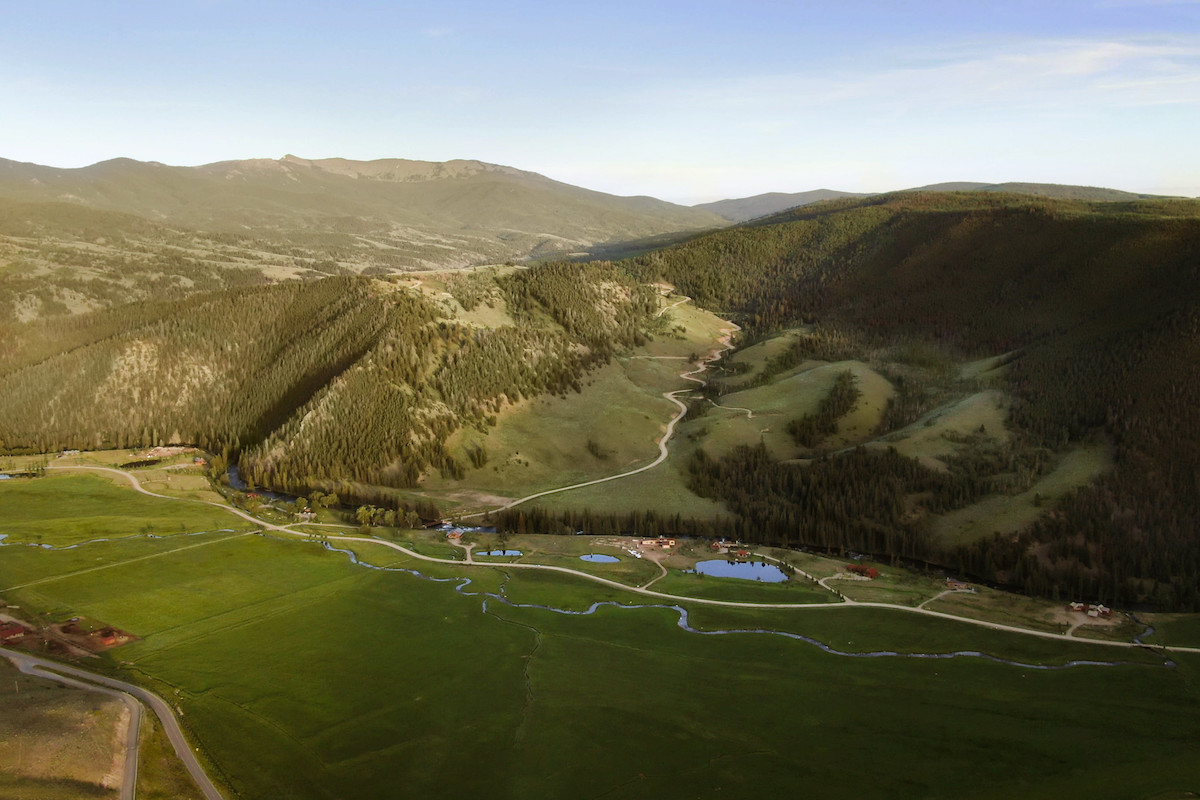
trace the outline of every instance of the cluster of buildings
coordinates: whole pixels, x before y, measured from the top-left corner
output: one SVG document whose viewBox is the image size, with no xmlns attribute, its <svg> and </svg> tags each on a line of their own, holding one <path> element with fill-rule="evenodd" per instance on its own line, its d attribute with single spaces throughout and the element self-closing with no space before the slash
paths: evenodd
<svg viewBox="0 0 1200 800">
<path fill-rule="evenodd" d="M 8 621 L 0 623 L 0 644 L 5 644 L 23 639 L 25 635 L 30 632 L 24 626 L 14 621 Z"/>
<path fill-rule="evenodd" d="M 643 548 L 671 549 L 675 547 L 677 543 L 676 538 L 660 537 L 655 538 L 645 539 L 639 540 L 639 545 Z"/>
<path fill-rule="evenodd" d="M 1083 613 L 1092 618 L 1105 617 L 1111 617 L 1112 611 L 1110 608 L 1101 604 L 1086 604 L 1079 602 L 1071 602 L 1068 606 L 1070 611 L 1078 613 Z"/>
</svg>

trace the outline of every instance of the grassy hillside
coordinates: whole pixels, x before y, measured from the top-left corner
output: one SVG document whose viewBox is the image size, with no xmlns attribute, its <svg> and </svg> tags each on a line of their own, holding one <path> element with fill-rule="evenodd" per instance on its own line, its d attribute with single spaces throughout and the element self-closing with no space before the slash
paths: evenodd
<svg viewBox="0 0 1200 800">
<path fill-rule="evenodd" d="M 659 309 L 657 293 L 606 266 L 549 265 L 534 269 L 443 277 L 432 287 L 346 277 L 195 296 L 166 303 L 144 302 L 74 317 L 5 326 L 0 343 L 0 451 L 17 452 L 138 447 L 174 442 L 195 443 L 220 454 L 242 454 L 242 475 L 260 485 L 304 491 L 315 487 L 397 504 L 398 496 L 385 490 L 414 487 L 430 473 L 457 480 L 488 462 L 488 451 L 477 445 L 447 450 L 446 439 L 460 428 L 488 432 L 501 412 L 528 398 L 582 391 L 585 376 L 623 350 L 645 341 L 651 315 Z"/>
<path fill-rule="evenodd" d="M 694 208 L 710 211 L 732 222 L 738 223 L 778 213 L 785 210 L 833 199 L 862 196 L 861 194 L 824 189 L 817 189 L 812 191 L 793 193 L 771 192 L 744 198 L 730 199 L 701 204 L 697 204 Z"/>
<path fill-rule="evenodd" d="M 1113 467 L 1088 488 L 1066 495 L 1016 538 L 1009 534 L 983 539 L 954 553 L 926 542 L 924 528 L 904 513 L 905 498 L 925 492 L 936 475 L 902 477 L 888 462 L 864 461 L 859 468 L 898 479 L 906 489 L 885 493 L 902 507 L 871 517 L 873 547 L 936 560 L 1036 592 L 1192 607 L 1200 602 L 1200 487 L 1194 479 L 1200 464 L 1200 272 L 1200 203 L 1193 201 L 1095 203 L 985 194 L 905 194 L 860 201 L 838 201 L 710 235 L 628 262 L 628 269 L 644 280 L 667 280 L 708 307 L 734 315 L 752 338 L 798 322 L 815 323 L 815 334 L 796 343 L 786 356 L 789 365 L 807 358 L 836 359 L 902 348 L 912 364 L 1007 354 L 994 379 L 1009 400 L 1008 424 L 1017 438 L 1013 454 L 1045 467 L 1038 450 L 1060 455 L 1092 442 L 1112 443 Z M 908 424 L 931 407 L 920 399 L 930 384 L 928 376 L 906 383 L 884 417 L 894 424 Z M 973 481 L 1011 469 L 998 462 L 972 466 Z M 985 485 L 974 483 L 954 504 L 987 494 Z"/>
<path fill-rule="evenodd" d="M 634 239 L 663 233 L 719 227 L 726 221 L 715 214 L 645 197 L 618 197 L 564 184 L 530 172 L 473 161 L 437 163 L 393 160 L 358 162 L 341 159 L 309 160 L 288 156 L 280 160 L 262 159 L 226 162 L 186 168 L 119 158 L 78 169 L 60 169 L 0 159 L 0 197 L 29 202 L 59 201 L 130 214 L 184 228 L 262 238 L 278 244 L 338 251 L 337 259 L 386 269 L 460 265 L 572 252 L 603 241 Z"/>
</svg>

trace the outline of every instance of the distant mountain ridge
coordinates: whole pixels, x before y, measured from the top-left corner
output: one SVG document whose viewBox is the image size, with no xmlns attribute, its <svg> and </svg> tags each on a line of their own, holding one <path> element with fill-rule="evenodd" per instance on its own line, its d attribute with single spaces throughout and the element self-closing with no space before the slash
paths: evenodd
<svg viewBox="0 0 1200 800">
<path fill-rule="evenodd" d="M 1162 195 L 1142 194 L 1101 187 L 1024 182 L 996 183 L 961 181 L 940 183 L 908 189 L 901 191 L 942 192 L 992 192 L 1035 196 L 1057 199 L 1115 202 L 1166 198 Z M 735 224 L 759 219 L 791 209 L 829 200 L 873 196 L 873 193 L 858 193 L 824 189 L 818 189 L 796 193 L 771 192 L 743 198 L 728 199 L 696 205 L 692 208 L 710 211 Z"/>
<path fill-rule="evenodd" d="M 620 197 L 566 184 L 532 172 L 473 160 L 430 162 L 396 159 L 357 161 L 346 159 L 305 159 L 290 154 L 284 158 L 226 161 L 187 168 L 120 158 L 73 170 L 0 159 L 0 197 L 29 202 L 69 202 L 203 231 L 261 235 L 286 240 L 326 235 L 326 242 L 347 249 L 348 264 L 387 260 L 387 266 L 402 268 L 440 267 L 578 251 L 597 243 L 724 226 L 728 221 L 712 213 L 647 197 Z"/>
<path fill-rule="evenodd" d="M 1057 199 L 1109 202 L 1120 202 L 1153 199 L 1168 199 L 1165 195 L 1142 194 L 1102 187 L 1024 182 L 987 183 L 983 182 L 947 182 L 912 188 L 906 191 L 979 192 L 996 192 L 1036 196 Z"/>
<path fill-rule="evenodd" d="M 788 209 L 833 199 L 867 196 L 863 194 L 825 189 L 819 189 L 795 193 L 771 192 L 744 198 L 723 200 L 692 206 L 695 208 L 710 211 L 734 223 L 739 223 L 780 212 Z"/>
</svg>

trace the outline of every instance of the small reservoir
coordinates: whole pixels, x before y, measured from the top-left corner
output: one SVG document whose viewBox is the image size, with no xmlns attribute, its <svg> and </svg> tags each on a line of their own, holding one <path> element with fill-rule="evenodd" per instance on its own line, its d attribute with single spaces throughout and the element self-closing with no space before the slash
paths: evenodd
<svg viewBox="0 0 1200 800">
<path fill-rule="evenodd" d="M 512 557 L 521 556 L 523 553 L 519 550 L 492 550 L 476 553 L 473 555 L 481 556 Z"/>
<path fill-rule="evenodd" d="M 611 555 L 599 554 L 587 554 L 579 557 L 581 560 L 594 563 L 617 563 L 620 559 Z"/>
<path fill-rule="evenodd" d="M 708 576 L 734 578 L 774 583 L 787 581 L 787 576 L 776 566 L 763 562 L 733 562 L 725 560 L 709 560 L 696 563 L 694 572 Z"/>
</svg>

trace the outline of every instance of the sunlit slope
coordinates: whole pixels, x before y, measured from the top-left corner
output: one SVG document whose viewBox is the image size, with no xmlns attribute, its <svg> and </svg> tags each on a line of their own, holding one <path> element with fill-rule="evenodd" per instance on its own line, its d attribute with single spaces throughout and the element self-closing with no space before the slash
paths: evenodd
<svg viewBox="0 0 1200 800">
<path fill-rule="evenodd" d="M 458 479 L 487 460 L 486 452 L 471 447 L 446 450 L 446 437 L 463 428 L 487 432 L 501 414 L 533 397 L 583 393 L 588 374 L 630 347 L 648 341 L 646 331 L 659 306 L 655 292 L 609 266 L 553 265 L 530 271 L 486 271 L 439 283 L 452 293 L 396 282 L 343 277 L 266 287 L 249 292 L 205 295 L 171 303 L 137 304 L 75 317 L 68 323 L 49 321 L 10 326 L 0 348 L 0 449 L 19 452 L 142 446 L 172 442 L 197 443 L 219 452 L 241 452 L 243 475 L 262 485 L 305 491 L 314 486 L 373 497 L 383 488 L 412 488 L 429 474 Z"/>
<path fill-rule="evenodd" d="M 669 232 L 718 227 L 727 222 L 715 214 L 645 197 L 618 197 L 557 182 L 538 174 L 475 161 L 422 162 L 394 159 L 361 163 L 342 159 L 310 160 L 290 157 L 223 162 L 197 167 L 177 167 L 118 158 L 75 170 L 0 160 L 0 196 L 22 200 L 71 202 L 191 228 L 244 235 L 249 232 L 301 246 L 320 245 L 351 261 L 368 260 L 385 267 L 416 267 L 463 264 L 581 250 L 596 242 L 631 239 Z"/>
<path fill-rule="evenodd" d="M 1200 583 L 1200 488 L 1193 479 L 1200 465 L 1200 203 L 1176 200 L 1096 203 L 989 194 L 908 193 L 859 201 L 837 201 L 715 233 L 626 263 L 639 278 L 673 282 L 703 305 L 734 316 L 754 338 L 797 323 L 811 323 L 814 334 L 807 344 L 791 345 L 789 366 L 806 359 L 870 358 L 895 365 L 888 377 L 899 393 L 884 414 L 880 437 L 913 423 L 944 425 L 940 415 L 921 416 L 987 390 L 999 392 L 1006 429 L 1001 433 L 990 412 L 967 429 L 968 407 L 953 413 L 963 421 L 932 436 L 917 429 L 893 442 L 901 453 L 923 458 L 922 470 L 902 479 L 915 497 L 930 481 L 944 486 L 937 514 L 962 507 L 991 480 L 1002 480 L 1018 495 L 994 526 L 966 511 L 938 530 L 964 547 L 950 555 L 931 539 L 911 500 L 873 521 L 908 552 L 1037 592 L 1081 594 L 1193 607 Z M 965 496 L 937 476 L 946 463 L 935 445 L 948 436 L 978 445 L 966 463 L 958 454 Z M 993 359 L 956 377 L 963 361 Z M 863 482 L 882 461 L 862 460 Z M 975 508 L 983 518 L 995 504 Z"/>
</svg>

